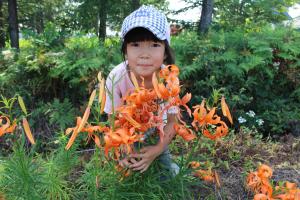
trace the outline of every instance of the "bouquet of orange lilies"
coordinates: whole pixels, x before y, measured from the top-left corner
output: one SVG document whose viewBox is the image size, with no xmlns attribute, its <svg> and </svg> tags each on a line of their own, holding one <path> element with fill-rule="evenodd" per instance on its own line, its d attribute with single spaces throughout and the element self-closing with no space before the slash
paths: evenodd
<svg viewBox="0 0 300 200">
<path fill-rule="evenodd" d="M 248 188 L 255 193 L 254 200 L 300 200 L 300 189 L 298 188 L 297 187 L 296 183 L 292 183 L 287 181 L 282 185 L 284 186 L 276 186 L 274 192 L 272 186 L 269 181 L 273 173 L 272 169 L 268 166 L 263 164 L 263 165 L 259 166 L 258 170 L 254 172 L 250 172 L 247 177 L 246 183 Z"/>
<path fill-rule="evenodd" d="M 96 89 L 92 93 L 87 108 L 82 118 L 78 117 L 76 127 L 67 129 L 66 132 L 67 135 L 73 132 L 71 137 L 65 149 L 69 149 L 74 142 L 79 132 L 88 132 L 88 138 L 92 138 L 100 149 L 104 145 L 104 150 L 106 157 L 112 149 L 114 153 L 114 158 L 118 159 L 122 151 L 127 154 L 133 151 L 133 143 L 144 141 L 144 132 L 151 128 L 156 128 L 161 140 L 164 134 L 163 126 L 164 128 L 163 116 L 166 111 L 172 107 L 183 107 L 191 117 L 193 113 L 187 105 L 191 98 L 191 93 L 186 93 L 181 99 L 179 95 L 180 91 L 179 77 L 179 70 L 177 66 L 173 65 L 168 65 L 159 72 L 157 76 L 155 72 L 152 77 L 153 89 L 146 89 L 143 82 L 140 86 L 132 72 L 131 77 L 135 87 L 135 90 L 123 98 L 123 105 L 116 109 L 110 124 L 110 126 L 99 125 L 93 126 L 87 122 L 91 107 L 96 95 Z M 215 112 L 217 107 L 210 108 L 205 106 L 205 99 L 200 106 L 195 106 L 194 115 L 193 127 L 197 130 L 201 129 L 204 135 L 214 140 L 224 136 L 228 133 L 228 127 Z M 177 134 L 187 141 L 194 140 L 196 136 L 191 129 L 187 128 L 186 124 L 181 118 L 180 112 L 177 117 L 177 123 L 173 126 Z M 98 78 L 100 87 L 98 96 L 99 96 L 98 102 L 102 113 L 105 103 L 105 81 L 99 73 Z M 232 124 L 232 119 L 224 97 L 223 96 L 221 102 L 223 115 L 227 117 Z M 215 129 L 215 133 L 211 133 L 212 129 L 208 130 L 209 125 L 214 125 Z"/>
</svg>

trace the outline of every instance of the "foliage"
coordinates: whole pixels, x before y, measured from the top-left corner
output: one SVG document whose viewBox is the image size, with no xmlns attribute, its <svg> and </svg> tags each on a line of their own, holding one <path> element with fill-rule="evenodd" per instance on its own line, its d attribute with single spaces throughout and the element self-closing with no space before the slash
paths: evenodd
<svg viewBox="0 0 300 200">
<path fill-rule="evenodd" d="M 52 101 L 54 102 L 50 102 L 46 103 L 42 102 L 37 103 L 37 108 L 32 112 L 31 116 L 35 119 L 34 122 L 35 123 L 40 125 L 42 125 L 38 122 L 42 120 L 48 121 L 50 125 L 55 127 L 55 129 L 59 129 L 62 131 L 64 131 L 66 127 L 71 125 L 73 122 L 75 114 L 78 112 L 73 106 L 69 100 L 70 99 L 66 98 L 61 102 L 57 99 L 56 98 Z M 34 126 L 37 127 L 37 125 Z"/>
<path fill-rule="evenodd" d="M 115 39 L 108 39 L 100 49 L 99 44 L 97 37 L 74 37 L 69 39 L 66 43 L 66 47 L 63 52 L 62 58 L 57 61 L 57 66 L 51 69 L 50 74 L 52 77 L 57 78 L 59 77 L 73 84 L 78 84 L 87 80 L 90 78 L 90 74 L 95 74 L 100 70 L 106 75 L 108 74 L 112 66 L 116 65 L 122 60 L 119 51 L 119 41 Z"/>
<path fill-rule="evenodd" d="M 274 27 L 267 26 L 259 29 L 250 31 L 242 29 L 227 32 L 221 31 L 211 31 L 207 37 L 198 38 L 195 33 L 189 32 L 183 34 L 173 39 L 173 44 L 178 60 L 179 65 L 183 67 L 181 77 L 185 84 L 186 89 L 190 91 L 194 94 L 193 101 L 200 102 L 204 96 L 208 96 L 214 88 L 223 88 L 230 105 L 232 105 L 236 118 L 246 110 L 253 110 L 259 117 L 265 121 L 264 130 L 265 134 L 276 134 L 283 133 L 289 120 L 294 119 L 299 119 L 299 101 L 297 93 L 299 86 L 299 77 L 295 74 L 299 74 L 299 60 L 300 56 L 299 41 L 299 33 L 287 27 Z"/>
<path fill-rule="evenodd" d="M 165 179 L 164 172 L 158 170 L 161 169 L 156 161 L 155 161 L 145 173 L 132 172 L 129 177 L 124 176 L 125 171 L 118 171 L 116 162 L 111 160 L 107 160 L 97 149 L 88 163 L 85 163 L 85 167 L 82 175 L 78 180 L 77 187 L 81 189 L 77 191 L 76 196 L 77 199 L 132 199 L 165 199 L 169 198 L 176 199 L 195 199 L 192 193 L 188 192 L 191 186 L 197 187 L 196 186 L 201 184 L 201 182 L 190 176 L 190 170 L 186 168 L 187 165 L 182 167 L 181 171 L 175 178 Z"/>
<path fill-rule="evenodd" d="M 70 115 L 74 114 L 74 110 L 72 111 L 66 99 L 69 99 L 72 105 L 81 104 L 86 98 L 86 92 L 87 88 L 93 89 L 96 84 L 92 82 L 95 77 L 90 75 L 97 73 L 100 69 L 106 76 L 113 65 L 117 65 L 122 59 L 119 50 L 119 40 L 113 38 L 106 41 L 103 45 L 103 47 L 99 47 L 99 42 L 96 37 L 78 36 L 66 40 L 61 40 L 61 35 L 56 33 L 54 27 L 49 24 L 49 29 L 43 34 L 38 36 L 35 34 L 29 35 L 21 41 L 21 47 L 22 51 L 18 54 L 9 49 L 2 51 L 0 59 L 1 66 L 0 76 L 1 94 L 7 96 L 13 96 L 17 93 L 24 97 L 24 99 L 30 110 L 33 110 L 33 121 L 39 121 L 42 135 L 46 136 L 48 134 L 43 134 L 48 129 L 45 126 L 45 120 L 51 119 L 50 125 L 54 125 L 60 123 L 62 129 L 70 122 L 70 118 L 59 119 L 57 110 L 65 111 Z M 58 100 L 65 103 L 61 106 L 57 105 Z M 45 108 L 49 105 L 52 112 Z M 58 99 L 53 105 L 51 101 Z M 57 41 L 66 41 L 62 44 Z M 45 117 L 43 114 L 50 116 L 50 118 Z"/>
<path fill-rule="evenodd" d="M 42 155 L 33 156 L 33 152 L 26 153 L 26 150 L 19 144 L 14 145 L 14 151 L 11 157 L 3 159 L 1 162 L 0 181 L 0 193 L 4 193 L 8 199 L 70 199 L 72 192 L 67 179 L 72 169 L 77 165 L 77 158 L 72 151 L 67 152 L 62 148 L 56 152 L 53 152 L 49 159 L 45 160 L 40 156 Z"/>
</svg>

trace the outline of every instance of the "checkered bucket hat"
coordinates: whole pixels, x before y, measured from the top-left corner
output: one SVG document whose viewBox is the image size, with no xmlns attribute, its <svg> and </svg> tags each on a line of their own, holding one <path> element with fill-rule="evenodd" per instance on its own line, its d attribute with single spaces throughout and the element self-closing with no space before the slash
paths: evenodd
<svg viewBox="0 0 300 200">
<path fill-rule="evenodd" d="M 152 32 L 158 39 L 163 40 L 167 40 L 170 45 L 170 28 L 165 15 L 152 6 L 147 6 L 143 5 L 138 9 L 133 12 L 128 16 L 125 19 L 122 25 L 121 32 L 121 36 L 123 40 L 125 36 L 128 32 L 134 28 L 141 27 L 145 28 Z"/>
</svg>

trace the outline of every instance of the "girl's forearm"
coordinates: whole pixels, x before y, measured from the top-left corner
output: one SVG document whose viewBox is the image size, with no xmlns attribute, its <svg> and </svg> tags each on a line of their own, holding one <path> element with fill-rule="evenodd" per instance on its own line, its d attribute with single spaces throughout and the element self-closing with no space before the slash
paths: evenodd
<svg viewBox="0 0 300 200">
<path fill-rule="evenodd" d="M 157 145 L 159 147 L 160 147 L 163 152 L 166 149 L 173 139 L 175 135 L 174 125 L 176 120 L 176 115 L 174 114 L 169 114 L 168 117 L 168 121 L 164 128 L 164 136 L 162 140 L 161 139 Z"/>
</svg>

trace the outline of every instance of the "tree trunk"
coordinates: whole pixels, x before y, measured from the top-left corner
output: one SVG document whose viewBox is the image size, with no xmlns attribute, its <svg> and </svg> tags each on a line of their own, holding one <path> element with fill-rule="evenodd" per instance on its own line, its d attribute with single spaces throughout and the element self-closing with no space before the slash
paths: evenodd
<svg viewBox="0 0 300 200">
<path fill-rule="evenodd" d="M 132 11 L 133 11 L 139 8 L 140 6 L 140 0 L 133 0 L 131 1 L 131 5 Z"/>
<path fill-rule="evenodd" d="M 44 32 L 44 15 L 42 11 L 40 11 L 36 13 L 35 16 L 35 22 L 36 32 L 39 34 Z"/>
<path fill-rule="evenodd" d="M 214 3 L 213 0 L 203 0 L 202 8 L 201 12 L 201 16 L 199 25 L 198 29 L 198 33 L 207 33 L 207 32 L 212 21 L 213 7 Z"/>
<path fill-rule="evenodd" d="M 9 22 L 9 27 L 10 43 L 12 48 L 20 49 L 19 48 L 19 35 L 18 26 L 17 9 L 17 4 L 16 0 L 8 0 L 8 4 Z"/>
<path fill-rule="evenodd" d="M 104 41 L 106 37 L 106 30 L 107 14 L 107 0 L 100 0 L 100 3 L 98 9 L 99 17 L 100 21 L 99 28 L 99 34 L 98 36 L 100 41 Z"/>
<path fill-rule="evenodd" d="M 3 4 L 3 0 L 0 0 L 0 48 L 4 48 L 5 46 L 5 33 L 4 29 L 5 31 L 4 24 L 4 19 L 2 6 Z"/>
</svg>

